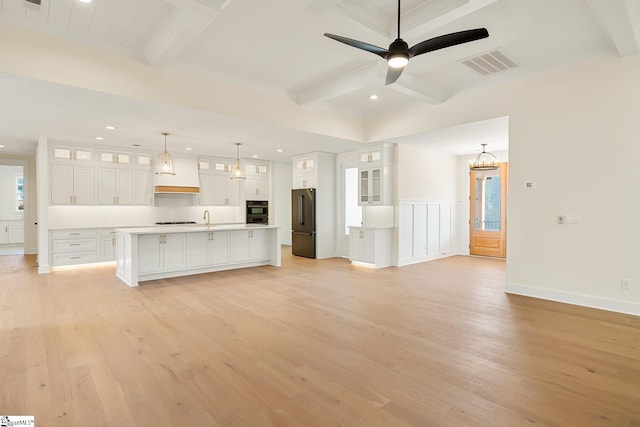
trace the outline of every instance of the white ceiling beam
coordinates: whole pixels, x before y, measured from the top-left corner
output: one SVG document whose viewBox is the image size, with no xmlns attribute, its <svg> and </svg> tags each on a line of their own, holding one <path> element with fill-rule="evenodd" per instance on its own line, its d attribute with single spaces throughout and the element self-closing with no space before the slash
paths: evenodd
<svg viewBox="0 0 640 427">
<path fill-rule="evenodd" d="M 592 8 L 594 17 L 599 20 L 605 29 L 609 34 L 620 56 L 625 56 L 635 54 L 640 52 L 640 5 L 637 0 L 588 0 L 589 4 Z"/>
<path fill-rule="evenodd" d="M 376 9 L 369 6 L 365 6 L 363 2 L 344 1 L 336 5 L 339 11 L 352 20 L 364 26 L 369 29 L 386 37 L 392 36 L 395 32 L 389 32 L 388 27 L 389 21 L 388 17 L 381 13 Z"/>
<path fill-rule="evenodd" d="M 395 83 L 387 86 L 389 88 L 395 91 L 410 97 L 422 100 L 423 102 L 427 102 L 432 105 L 439 104 L 445 101 L 444 96 L 426 88 L 424 81 L 419 80 L 404 72 Z"/>
<path fill-rule="evenodd" d="M 401 30 L 403 39 L 418 39 L 428 33 L 462 18 L 496 2 L 498 0 L 435 0 L 414 8 L 402 14 L 402 28 Z M 394 29 L 396 24 L 391 24 Z"/>
<path fill-rule="evenodd" d="M 345 95 L 371 85 L 379 81 L 378 62 L 373 63 L 338 77 L 326 81 L 309 88 L 299 91 L 295 94 L 297 105 L 306 105 L 329 100 Z"/>
<path fill-rule="evenodd" d="M 342 0 L 303 0 L 304 6 L 309 10 L 315 13 L 322 14 L 326 13 L 336 8 L 336 5 Z"/>
<path fill-rule="evenodd" d="M 179 58 L 180 54 L 194 42 L 207 27 L 211 23 L 216 19 L 231 0 L 169 0 L 175 7 L 167 19 L 161 26 L 145 48 L 143 54 L 150 65 L 159 66 L 167 64 Z"/>
</svg>

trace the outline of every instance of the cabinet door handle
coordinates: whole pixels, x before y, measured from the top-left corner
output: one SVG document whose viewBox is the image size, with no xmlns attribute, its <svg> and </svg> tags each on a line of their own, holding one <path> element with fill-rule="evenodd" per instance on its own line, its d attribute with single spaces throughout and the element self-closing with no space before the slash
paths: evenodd
<svg viewBox="0 0 640 427">
<path fill-rule="evenodd" d="M 74 256 L 70 257 L 70 259 L 80 259 L 80 257 L 78 256 Z"/>
<path fill-rule="evenodd" d="M 78 236 L 81 234 L 78 232 L 73 232 L 75 233 L 70 233 L 70 235 L 74 236 Z"/>
<path fill-rule="evenodd" d="M 112 238 L 112 246 L 115 246 L 115 238 Z"/>
<path fill-rule="evenodd" d="M 113 196 L 113 204 L 116 204 L 116 196 Z"/>
<path fill-rule="evenodd" d="M 80 243 L 71 243 L 70 246 L 80 246 Z"/>
<path fill-rule="evenodd" d="M 162 235 L 159 235 L 159 243 L 162 244 L 163 243 L 162 239 Z"/>
</svg>

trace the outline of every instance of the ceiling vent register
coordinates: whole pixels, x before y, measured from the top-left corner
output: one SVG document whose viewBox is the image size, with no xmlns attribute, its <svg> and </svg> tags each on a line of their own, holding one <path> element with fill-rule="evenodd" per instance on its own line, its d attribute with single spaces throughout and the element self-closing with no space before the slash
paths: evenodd
<svg viewBox="0 0 640 427">
<path fill-rule="evenodd" d="M 41 5 L 41 0 L 25 0 L 26 2 L 39 6 Z"/>
<path fill-rule="evenodd" d="M 518 66 L 514 61 L 507 57 L 504 53 L 499 50 L 495 50 L 461 61 L 461 63 L 465 65 L 484 76 L 504 71 L 515 68 Z"/>
</svg>

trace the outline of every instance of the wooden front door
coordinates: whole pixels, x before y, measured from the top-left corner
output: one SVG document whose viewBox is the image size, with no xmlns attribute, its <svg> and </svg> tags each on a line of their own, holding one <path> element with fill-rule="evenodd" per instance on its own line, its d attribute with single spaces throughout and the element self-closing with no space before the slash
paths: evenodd
<svg viewBox="0 0 640 427">
<path fill-rule="evenodd" d="M 470 171 L 470 254 L 504 258 L 506 257 L 506 207 L 508 163 L 500 163 L 498 169 L 490 171 Z"/>
</svg>

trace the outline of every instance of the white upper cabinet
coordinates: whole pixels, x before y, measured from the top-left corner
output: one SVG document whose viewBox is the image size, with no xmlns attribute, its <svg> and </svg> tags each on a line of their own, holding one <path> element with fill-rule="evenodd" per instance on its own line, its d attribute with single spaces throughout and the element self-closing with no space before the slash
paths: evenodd
<svg viewBox="0 0 640 427">
<path fill-rule="evenodd" d="M 51 194 L 50 203 L 53 205 L 95 205 L 95 171 L 93 166 L 77 166 L 69 164 L 52 164 L 50 170 L 50 178 Z"/>
<path fill-rule="evenodd" d="M 256 160 L 252 160 L 245 161 L 245 169 L 246 179 L 244 183 L 244 192 L 246 200 L 268 200 L 270 187 L 269 183 L 270 179 L 270 167 L 268 161 Z"/>
<path fill-rule="evenodd" d="M 299 156 L 293 158 L 293 189 L 318 188 L 318 161 L 316 153 L 311 153 L 311 154 Z"/>
<path fill-rule="evenodd" d="M 150 152 L 134 152 L 116 151 L 105 149 L 88 149 L 76 147 L 52 146 L 50 152 L 50 205 L 153 205 L 152 155 Z"/>
<path fill-rule="evenodd" d="M 359 176 L 359 203 L 361 206 L 368 205 L 392 205 L 392 177 L 393 149 L 392 144 L 386 143 L 377 143 L 373 144 L 369 144 L 358 151 L 359 162 L 358 166 Z"/>
<path fill-rule="evenodd" d="M 59 163 L 66 162 L 77 162 L 78 164 L 82 163 L 86 164 L 94 162 L 95 153 L 93 150 L 89 149 L 69 147 L 57 146 L 53 146 L 50 152 L 51 160 Z"/>
<path fill-rule="evenodd" d="M 210 206 L 236 206 L 240 205 L 240 186 L 239 181 L 230 179 L 232 170 L 234 163 L 234 159 L 222 158 L 200 158 L 198 161 L 200 184 L 200 193 L 197 199 L 199 205 Z"/>
</svg>

